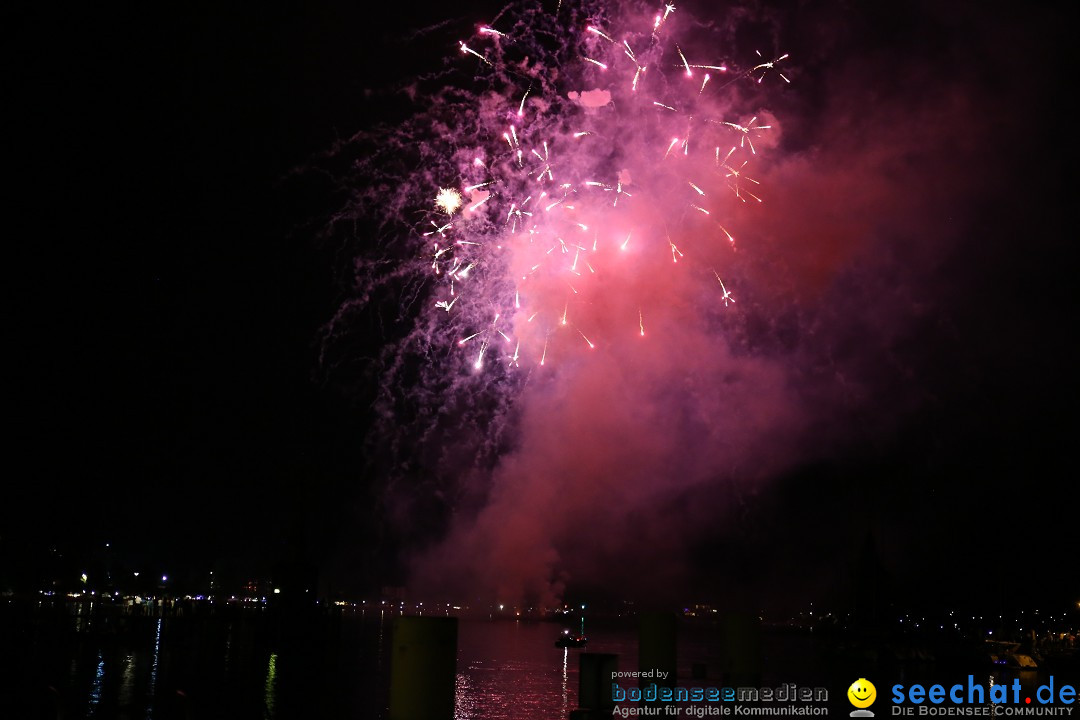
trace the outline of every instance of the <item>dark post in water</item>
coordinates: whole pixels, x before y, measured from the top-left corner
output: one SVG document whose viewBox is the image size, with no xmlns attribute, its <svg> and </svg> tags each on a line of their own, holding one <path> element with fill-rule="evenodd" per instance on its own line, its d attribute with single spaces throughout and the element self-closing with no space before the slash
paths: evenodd
<svg viewBox="0 0 1080 720">
<path fill-rule="evenodd" d="M 399 617 L 394 620 L 392 632 L 390 699 L 390 720 L 453 720 L 455 707 L 456 665 L 458 625 L 457 618 L 437 617 Z"/>
<path fill-rule="evenodd" d="M 755 615 L 747 613 L 732 613 L 723 616 L 721 625 L 722 637 L 722 651 L 721 664 L 725 685 L 732 687 L 759 687 L 761 682 L 762 660 L 760 619 Z"/>
<path fill-rule="evenodd" d="M 581 653 L 580 658 L 579 687 L 579 707 L 584 710 L 598 711 L 610 717 L 614 704 L 612 693 L 612 686 L 618 666 L 618 655 L 607 653 Z M 593 717 L 588 713 L 578 713 L 576 717 Z"/>
<path fill-rule="evenodd" d="M 677 670 L 677 626 L 676 617 L 671 612 L 652 612 L 639 615 L 639 670 L 642 674 L 641 679 L 642 686 L 654 683 L 659 687 L 675 687 Z"/>
</svg>

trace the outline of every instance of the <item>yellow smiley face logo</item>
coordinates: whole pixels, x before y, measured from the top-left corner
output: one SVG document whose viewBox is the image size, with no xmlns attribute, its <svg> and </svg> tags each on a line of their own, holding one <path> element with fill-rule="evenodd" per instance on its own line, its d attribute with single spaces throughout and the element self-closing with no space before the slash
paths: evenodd
<svg viewBox="0 0 1080 720">
<path fill-rule="evenodd" d="M 862 709 L 868 707 L 873 704 L 876 698 L 876 689 L 874 685 L 864 678 L 860 678 L 849 687 L 847 694 L 849 700 L 854 707 Z"/>
</svg>

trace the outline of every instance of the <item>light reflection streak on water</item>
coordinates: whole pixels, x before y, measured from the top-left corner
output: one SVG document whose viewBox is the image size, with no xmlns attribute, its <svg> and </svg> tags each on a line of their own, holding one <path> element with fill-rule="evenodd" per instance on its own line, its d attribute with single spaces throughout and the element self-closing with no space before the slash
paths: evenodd
<svg viewBox="0 0 1080 720">
<path fill-rule="evenodd" d="M 569 648 L 563 648 L 562 677 L 561 681 L 562 697 L 562 703 L 560 715 L 564 717 L 567 716 L 569 699 L 568 694 L 568 662 Z"/>
<path fill-rule="evenodd" d="M 482 702 L 470 687 L 469 680 L 466 673 L 457 673 L 455 687 L 455 711 L 454 720 L 474 720 L 479 717 L 478 713 L 482 708 Z"/>
<path fill-rule="evenodd" d="M 233 649 L 232 651 L 234 627 L 230 624 L 228 630 L 225 647 L 224 670 L 225 677 L 228 677 L 231 669 Z"/>
<path fill-rule="evenodd" d="M 162 619 L 158 617 L 156 628 L 153 656 L 150 677 L 149 695 L 146 716 L 146 720 L 151 720 L 153 714 L 157 675 L 159 664 Z"/>
<path fill-rule="evenodd" d="M 266 718 L 275 718 L 276 694 L 277 672 L 276 668 L 277 652 L 270 654 L 264 688 L 264 705 Z"/>
<path fill-rule="evenodd" d="M 132 697 L 135 683 L 135 659 L 134 655 L 129 653 L 124 660 L 124 665 L 120 688 L 119 689 L 118 704 L 121 709 L 128 707 L 132 701 Z"/>
<path fill-rule="evenodd" d="M 92 716 L 96 714 L 99 705 L 101 700 L 104 671 L 104 661 L 102 651 L 100 648 L 97 655 L 97 666 L 95 676 L 91 687 L 91 691 L 89 701 L 88 715 Z"/>
<path fill-rule="evenodd" d="M 377 649 L 375 654 L 376 662 L 376 669 L 380 671 L 383 669 L 383 646 L 384 638 L 385 616 L 385 610 L 381 610 L 378 628 L 378 634 Z"/>
</svg>

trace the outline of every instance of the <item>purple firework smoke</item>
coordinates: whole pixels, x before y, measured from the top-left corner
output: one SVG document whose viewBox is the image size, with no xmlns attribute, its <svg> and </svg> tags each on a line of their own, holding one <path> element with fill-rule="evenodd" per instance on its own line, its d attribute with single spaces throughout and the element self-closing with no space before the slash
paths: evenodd
<svg viewBox="0 0 1080 720">
<path fill-rule="evenodd" d="M 810 145 L 786 154 L 771 100 L 789 86 L 788 56 L 777 46 L 740 54 L 739 22 L 717 23 L 671 5 L 589 3 L 507 8 L 460 42 L 442 69 L 417 78 L 402 90 L 420 110 L 395 128 L 357 136 L 358 173 L 365 181 L 342 218 L 383 217 L 382 242 L 357 260 L 357 294 L 329 327 L 330 342 L 348 334 L 356 316 L 392 296 L 396 311 L 378 360 L 381 457 L 386 458 L 386 511 L 393 524 L 406 528 L 435 520 L 439 537 L 411 557 L 415 584 L 497 601 L 554 603 L 568 580 L 599 577 L 627 585 L 662 585 L 684 580 L 686 550 L 725 527 L 732 508 L 767 480 L 839 439 L 822 421 L 856 416 L 880 384 L 876 369 L 836 351 L 849 334 L 881 312 L 874 342 L 885 345 L 918 305 L 910 295 L 870 304 L 837 321 L 837 302 L 865 302 L 867 290 L 838 285 L 859 262 L 860 279 L 884 272 L 869 251 L 881 226 L 906 231 L 904 217 L 938 200 L 927 193 L 896 193 L 918 173 L 899 160 L 909 154 L 930 155 L 954 137 L 945 124 L 918 135 L 889 124 L 885 143 L 858 130 L 899 108 L 856 108 L 840 95 L 825 111 L 839 134 L 831 145 Z M 897 280 L 890 293 L 904 296 L 904 280 Z"/>
</svg>

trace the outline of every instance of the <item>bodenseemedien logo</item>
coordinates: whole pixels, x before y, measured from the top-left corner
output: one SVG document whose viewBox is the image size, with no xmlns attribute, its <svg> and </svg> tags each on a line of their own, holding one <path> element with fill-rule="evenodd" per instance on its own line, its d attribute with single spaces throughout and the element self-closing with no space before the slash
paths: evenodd
<svg viewBox="0 0 1080 720">
<path fill-rule="evenodd" d="M 876 698 L 876 688 L 871 682 L 864 678 L 858 678 L 848 689 L 847 696 L 850 703 L 857 709 L 850 713 L 850 717 L 874 717 L 874 713 L 868 709 L 874 702 Z"/>
</svg>

